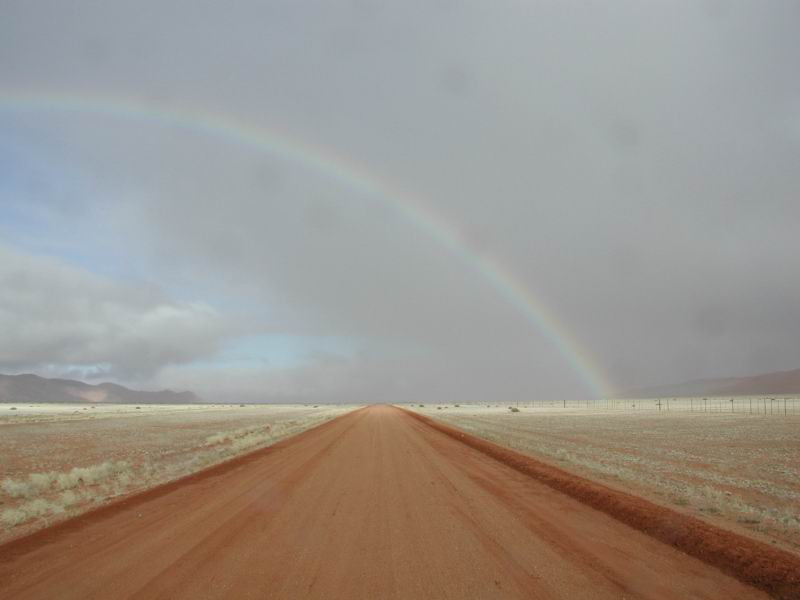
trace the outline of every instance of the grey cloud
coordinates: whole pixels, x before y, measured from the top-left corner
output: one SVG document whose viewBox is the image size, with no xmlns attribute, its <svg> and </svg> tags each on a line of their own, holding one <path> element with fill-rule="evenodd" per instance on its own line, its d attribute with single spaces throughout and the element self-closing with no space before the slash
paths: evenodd
<svg viewBox="0 0 800 600">
<path fill-rule="evenodd" d="M 11 4 L 0 28 L 0 86 L 115 94 L 179 111 L 197 107 L 230 115 L 253 127 L 275 127 L 354 163 L 446 217 L 471 252 L 493 256 L 550 305 L 620 388 L 797 367 L 800 345 L 798 264 L 800 213 L 800 91 L 795 2 L 643 3 L 573 3 L 238 3 L 221 11 L 211 3 L 95 3 Z M 477 271 L 383 204 L 299 164 L 166 123 L 54 113 L 0 117 L 47 150 L 48 160 L 90 175 L 96 197 L 64 200 L 63 221 L 80 231 L 99 220 L 113 234 L 98 244 L 130 259 L 150 282 L 187 289 L 247 330 L 358 337 L 365 350 L 343 361 L 314 360 L 287 373 L 211 367 L 158 367 L 192 359 L 153 358 L 146 370 L 156 377 L 255 395 L 263 389 L 288 397 L 363 398 L 417 396 L 432 398 L 583 395 L 587 389 L 546 336 L 525 320 Z M 64 347 L 32 342 L 30 353 L 64 362 L 69 336 L 58 337 Z M 125 351 L 118 362 L 136 364 L 136 353 Z M 130 313 L 153 311 L 143 300 Z"/>
</svg>

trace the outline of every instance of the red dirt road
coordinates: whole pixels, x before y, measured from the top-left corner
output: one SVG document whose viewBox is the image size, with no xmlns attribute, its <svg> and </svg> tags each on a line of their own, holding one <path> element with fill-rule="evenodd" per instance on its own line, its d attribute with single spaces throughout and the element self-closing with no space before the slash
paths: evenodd
<svg viewBox="0 0 800 600">
<path fill-rule="evenodd" d="M 709 566 L 572 499 L 438 431 L 397 408 L 376 406 L 351 413 L 272 447 L 70 521 L 0 547 L 0 597 L 5 598 L 416 598 L 766 598 L 764 594 Z"/>
</svg>

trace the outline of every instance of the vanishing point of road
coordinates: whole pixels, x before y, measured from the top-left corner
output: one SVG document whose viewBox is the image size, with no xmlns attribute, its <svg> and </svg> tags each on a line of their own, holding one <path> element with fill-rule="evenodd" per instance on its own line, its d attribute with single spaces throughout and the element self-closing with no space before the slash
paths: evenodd
<svg viewBox="0 0 800 600">
<path fill-rule="evenodd" d="M 338 598 L 342 599 L 425 598 L 592 598 L 762 598 L 767 596 L 710 566 L 574 500 L 436 430 L 397 407 L 375 406 L 350 413 L 264 450 L 85 515 L 0 548 L 0 597 L 16 599 L 163 598 Z"/>
</svg>

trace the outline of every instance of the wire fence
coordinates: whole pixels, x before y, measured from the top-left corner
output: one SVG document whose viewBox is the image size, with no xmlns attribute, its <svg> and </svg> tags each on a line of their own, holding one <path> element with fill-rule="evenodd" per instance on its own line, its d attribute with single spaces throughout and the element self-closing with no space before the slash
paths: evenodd
<svg viewBox="0 0 800 600">
<path fill-rule="evenodd" d="M 800 396 L 778 396 L 766 397 L 762 396 L 746 397 L 733 397 L 658 398 L 636 399 L 556 400 L 543 400 L 516 404 L 517 407 L 536 408 L 630 411 L 681 412 L 704 414 L 713 413 L 726 413 L 767 416 L 779 416 L 800 415 Z"/>
</svg>

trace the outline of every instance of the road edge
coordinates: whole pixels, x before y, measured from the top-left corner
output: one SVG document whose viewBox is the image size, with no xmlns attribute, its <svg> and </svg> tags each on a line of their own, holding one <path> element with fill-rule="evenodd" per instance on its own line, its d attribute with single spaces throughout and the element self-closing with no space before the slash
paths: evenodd
<svg viewBox="0 0 800 600">
<path fill-rule="evenodd" d="M 79 530 L 87 525 L 93 520 L 106 518 L 130 508 L 167 494 L 179 487 L 223 474 L 230 470 L 257 459 L 264 455 L 273 453 L 289 447 L 315 432 L 327 428 L 341 419 L 356 415 L 364 411 L 366 407 L 360 407 L 335 417 L 317 425 L 281 439 L 275 443 L 233 456 L 222 461 L 157 485 L 124 495 L 90 509 L 0 544 L 0 563 L 28 553 L 48 543 L 53 539 L 66 533 Z"/>
<path fill-rule="evenodd" d="M 620 491 L 571 473 L 527 455 L 502 446 L 416 412 L 400 407 L 395 407 L 408 415 L 436 430 L 584 504 L 602 512 L 631 527 L 723 571 L 745 583 L 762 590 L 781 600 L 800 600 L 800 557 L 786 551 L 683 514 L 630 493 Z"/>
</svg>

